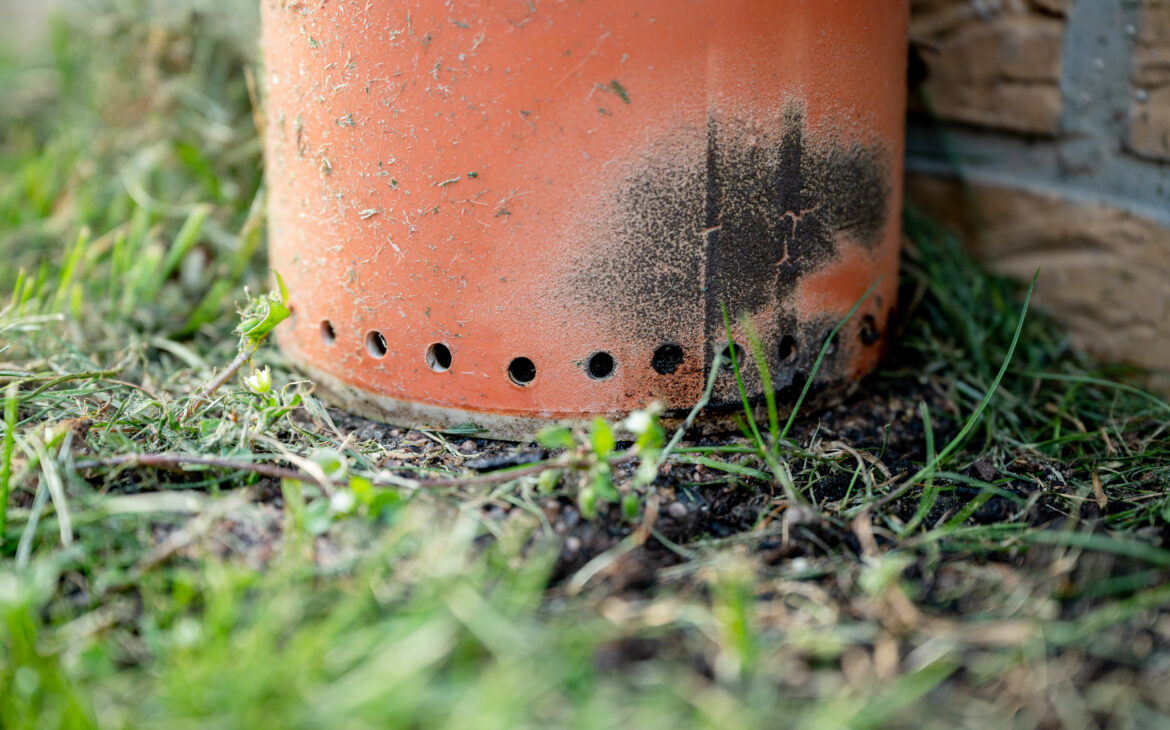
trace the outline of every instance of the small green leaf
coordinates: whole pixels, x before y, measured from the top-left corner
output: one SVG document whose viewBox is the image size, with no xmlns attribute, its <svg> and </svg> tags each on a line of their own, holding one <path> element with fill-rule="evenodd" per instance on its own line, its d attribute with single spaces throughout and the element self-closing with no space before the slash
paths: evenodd
<svg viewBox="0 0 1170 730">
<path fill-rule="evenodd" d="M 621 496 L 619 492 L 613 484 L 611 473 L 607 465 L 599 465 L 593 469 L 592 489 L 600 499 L 604 499 L 606 502 L 615 503 L 619 501 Z"/>
<path fill-rule="evenodd" d="M 310 454 L 310 459 L 315 463 L 321 467 L 327 477 L 331 479 L 338 479 L 344 476 L 347 470 L 348 465 L 344 457 L 341 453 L 331 449 L 319 449 Z"/>
<path fill-rule="evenodd" d="M 539 444 L 544 447 L 550 449 L 571 449 L 575 447 L 576 443 L 573 437 L 572 431 L 567 427 L 561 426 L 551 426 L 543 429 L 537 434 L 536 439 Z"/>
<path fill-rule="evenodd" d="M 561 470 L 557 469 L 550 469 L 540 473 L 538 480 L 538 491 L 543 494 L 548 494 L 554 491 L 559 484 L 561 477 Z"/>
<path fill-rule="evenodd" d="M 242 315 L 241 325 L 237 328 L 237 332 L 245 338 L 255 344 L 260 342 L 278 325 L 290 316 L 290 312 L 287 306 L 279 300 L 279 294 L 273 293 L 253 301 Z"/>
<path fill-rule="evenodd" d="M 639 501 L 637 495 L 631 492 L 625 495 L 622 499 L 621 505 L 623 516 L 627 521 L 633 521 L 638 517 L 639 509 Z"/>
<path fill-rule="evenodd" d="M 377 487 L 367 478 L 353 475 L 349 480 L 348 485 L 358 503 L 364 506 L 369 517 L 373 519 L 379 518 L 384 512 L 391 511 L 405 502 L 399 491 L 394 489 Z"/>
<path fill-rule="evenodd" d="M 287 306 L 289 299 L 289 294 L 288 289 L 283 278 L 278 271 L 273 270 L 273 275 L 277 285 L 281 303 Z"/>
<path fill-rule="evenodd" d="M 582 516 L 588 519 L 592 519 L 596 517 L 597 513 L 597 494 L 593 489 L 588 487 L 580 490 L 578 497 L 578 505 Z"/>
<path fill-rule="evenodd" d="M 373 500 L 375 496 L 375 488 L 371 480 L 367 478 L 359 476 L 352 476 L 349 480 L 348 485 L 360 504 L 369 505 Z"/>
<path fill-rule="evenodd" d="M 594 422 L 590 433 L 591 445 L 594 453 L 600 458 L 606 458 L 613 452 L 616 446 L 616 438 L 610 425 L 603 419 L 599 417 Z"/>
<path fill-rule="evenodd" d="M 658 476 L 658 470 L 657 463 L 661 452 L 657 450 L 654 450 L 641 453 L 641 460 L 632 480 L 635 486 L 647 486 L 654 482 Z"/>
<path fill-rule="evenodd" d="M 639 449 L 643 454 L 653 450 L 656 451 L 661 449 L 665 440 L 665 431 L 655 418 L 654 423 L 638 437 L 636 444 Z"/>
<path fill-rule="evenodd" d="M 333 513 L 330 508 L 329 500 L 317 499 L 309 504 L 304 510 L 305 526 L 309 533 L 316 536 L 326 533 L 333 521 Z"/>
</svg>

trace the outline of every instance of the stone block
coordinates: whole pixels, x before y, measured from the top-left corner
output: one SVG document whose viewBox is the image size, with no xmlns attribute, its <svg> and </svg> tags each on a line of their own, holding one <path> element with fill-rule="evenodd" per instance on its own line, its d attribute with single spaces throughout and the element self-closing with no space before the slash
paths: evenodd
<svg viewBox="0 0 1170 730">
<path fill-rule="evenodd" d="M 992 269 L 1025 282 L 1041 269 L 1034 301 L 1070 329 L 1074 342 L 1090 354 L 1109 362 L 1124 362 L 1150 370 L 1152 383 L 1170 393 L 1170 242 L 1170 229 L 1152 220 L 1114 207 L 1068 200 L 1058 196 L 977 184 L 965 190 L 954 180 L 910 174 L 907 183 L 907 200 L 958 230 Z"/>
<path fill-rule="evenodd" d="M 1060 85 L 1066 4 L 1064 0 L 1005 1 L 971 0 L 915 0 L 912 5 L 911 35 L 928 70 L 922 88 L 934 112 L 946 120 L 1015 132 L 1054 136 L 1059 133 L 1063 102 Z"/>
<path fill-rule="evenodd" d="M 1170 0 L 1144 0 L 1140 24 L 1136 30 L 1134 70 L 1134 83 L 1135 89 L 1129 136 L 1129 147 L 1139 155 L 1161 161 L 1170 161 Z"/>
</svg>

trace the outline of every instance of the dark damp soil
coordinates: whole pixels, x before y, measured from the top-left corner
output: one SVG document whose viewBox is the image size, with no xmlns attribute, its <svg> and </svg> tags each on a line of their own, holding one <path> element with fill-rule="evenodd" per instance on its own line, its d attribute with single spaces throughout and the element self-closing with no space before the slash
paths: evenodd
<svg viewBox="0 0 1170 730">
<path fill-rule="evenodd" d="M 689 563 L 687 545 L 740 543 L 763 568 L 776 569 L 812 561 L 859 560 L 864 550 L 849 522 L 825 517 L 864 495 L 865 486 L 851 470 L 819 470 L 816 455 L 848 449 L 874 455 L 871 471 L 896 484 L 917 471 L 926 459 L 924 426 L 919 409 L 924 402 L 935 415 L 932 424 L 936 443 L 945 443 L 959 430 L 952 415 L 956 409 L 937 380 L 888 370 L 865 379 L 855 393 L 835 406 L 798 418 L 790 435 L 796 443 L 810 445 L 808 457 L 794 456 L 788 464 L 811 504 L 789 509 L 778 487 L 748 482 L 700 464 L 667 463 L 644 499 L 657 502 L 656 535 L 618 559 L 603 572 L 607 591 L 623 594 L 652 593 L 666 570 Z M 1042 526 L 1063 518 L 1059 496 L 1073 470 L 1069 465 L 1020 459 L 1012 465 L 1013 476 L 1005 482 L 998 467 L 985 460 L 974 462 L 960 476 L 972 483 L 940 479 L 940 494 L 921 520 L 928 526 L 947 522 L 983 493 L 982 484 L 995 480 L 1001 492 L 981 502 L 965 519 L 969 525 L 990 525 L 1008 522 Z M 424 468 L 485 473 L 540 461 L 552 454 L 535 445 L 454 436 L 442 438 L 374 422 L 339 411 L 331 412 L 337 426 L 357 440 L 373 439 L 397 456 L 381 464 L 409 477 Z M 563 542 L 549 581 L 554 592 L 595 558 L 615 549 L 638 528 L 621 517 L 618 505 L 602 505 L 596 518 L 585 519 L 570 493 L 539 499 L 541 513 Z M 911 489 L 882 505 L 881 511 L 904 523 L 913 519 L 922 501 L 922 489 Z M 739 433 L 683 440 L 682 446 L 700 450 L 749 445 L 751 440 Z M 503 520 L 520 507 L 499 500 L 483 506 L 485 518 Z M 613 478 L 620 485 L 632 476 L 633 464 L 619 466 Z M 879 532 L 874 538 L 879 547 L 890 541 Z M 734 463 L 737 456 L 722 454 L 721 459 Z M 891 489 L 883 486 L 877 498 Z"/>
</svg>

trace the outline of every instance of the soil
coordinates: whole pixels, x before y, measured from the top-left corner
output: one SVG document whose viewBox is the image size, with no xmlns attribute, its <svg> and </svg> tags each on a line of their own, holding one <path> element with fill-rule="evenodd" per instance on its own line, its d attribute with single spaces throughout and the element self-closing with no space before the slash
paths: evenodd
<svg viewBox="0 0 1170 730">
<path fill-rule="evenodd" d="M 924 432 L 918 409 L 922 401 L 932 408 L 936 440 L 945 443 L 957 428 L 945 414 L 954 408 L 932 380 L 904 378 L 891 381 L 874 376 L 864 381 L 854 395 L 836 406 L 796 420 L 792 435 L 798 443 L 828 446 L 837 443 L 876 454 L 883 470 L 895 477 L 915 471 L 925 459 Z M 672 543 L 683 545 L 707 538 L 729 538 L 757 529 L 763 520 L 774 520 L 779 494 L 731 479 L 728 474 L 699 465 L 668 464 L 651 490 L 659 505 L 655 529 Z M 331 415 L 339 428 L 358 440 L 375 440 L 391 452 L 412 455 L 408 465 L 401 459 L 387 461 L 383 466 L 426 466 L 486 473 L 543 459 L 550 455 L 537 446 L 481 439 L 448 437 L 457 454 L 419 432 L 369 421 L 338 410 Z M 622 518 L 616 505 L 603 505 L 596 519 L 585 520 L 570 497 L 546 498 L 540 505 L 556 533 L 565 539 L 551 578 L 554 588 L 594 558 L 617 545 L 637 528 Z M 811 511 L 804 519 L 786 520 L 796 528 L 786 541 L 770 530 L 747 541 L 766 564 L 802 557 L 811 557 L 842 549 L 859 555 L 858 539 L 848 530 L 830 526 Z M 611 591 L 644 591 L 655 585 L 657 572 L 685 560 L 660 540 L 650 539 L 641 549 L 631 552 L 608 577 Z M 809 487 L 808 496 L 819 507 L 846 498 L 852 479 L 844 474 L 825 475 Z M 936 520 L 966 503 L 980 492 L 967 487 L 941 497 L 927 519 Z M 740 434 L 684 439 L 683 446 L 747 445 L 749 441 Z M 913 492 L 889 507 L 907 521 L 918 507 L 919 493 Z M 1015 505 L 997 497 L 980 508 L 975 518 L 996 519 L 997 512 Z M 502 503 L 484 508 L 487 517 L 504 520 L 514 508 Z M 619 485 L 633 476 L 633 463 L 616 468 L 614 478 Z M 802 473 L 804 464 L 795 463 L 792 471 Z"/>
</svg>

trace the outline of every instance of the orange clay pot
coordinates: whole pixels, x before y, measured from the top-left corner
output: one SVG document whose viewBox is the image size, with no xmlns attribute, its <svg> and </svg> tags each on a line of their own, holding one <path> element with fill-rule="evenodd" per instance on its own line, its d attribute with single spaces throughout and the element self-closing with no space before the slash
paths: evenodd
<svg viewBox="0 0 1170 730">
<path fill-rule="evenodd" d="M 700 400 L 714 357 L 728 346 L 723 311 L 730 313 L 734 339 L 746 350 L 745 315 L 759 333 L 781 404 L 793 404 L 829 331 L 876 280 L 877 288 L 843 330 L 815 378 L 814 393 L 834 393 L 871 371 L 880 359 L 896 294 L 908 1 L 904 0 L 265 0 L 263 8 L 271 265 L 288 281 L 294 317 L 280 332 L 281 347 L 336 401 L 358 412 L 395 423 L 441 428 L 473 423 L 491 436 L 524 439 L 548 421 L 615 417 L 659 400 L 676 416 Z M 733 372 L 719 374 L 710 411 L 723 412 L 741 402 Z M 750 397 L 761 399 L 761 377 L 750 362 L 743 373 Z"/>
</svg>

